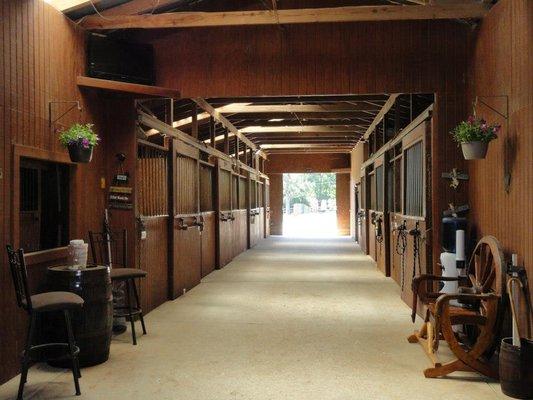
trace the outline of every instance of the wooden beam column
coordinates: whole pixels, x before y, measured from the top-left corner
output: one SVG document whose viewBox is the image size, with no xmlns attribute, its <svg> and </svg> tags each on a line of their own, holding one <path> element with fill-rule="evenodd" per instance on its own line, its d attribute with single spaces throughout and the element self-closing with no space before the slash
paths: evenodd
<svg viewBox="0 0 533 400">
<path fill-rule="evenodd" d="M 191 110 L 192 116 L 191 131 L 191 135 L 196 139 L 198 139 L 198 125 L 197 108 L 197 104 L 193 102 L 192 105 Z"/>
<path fill-rule="evenodd" d="M 209 122 L 209 130 L 210 140 L 210 144 L 212 147 L 216 147 L 215 140 L 215 121 L 213 117 L 210 117 Z"/>
</svg>

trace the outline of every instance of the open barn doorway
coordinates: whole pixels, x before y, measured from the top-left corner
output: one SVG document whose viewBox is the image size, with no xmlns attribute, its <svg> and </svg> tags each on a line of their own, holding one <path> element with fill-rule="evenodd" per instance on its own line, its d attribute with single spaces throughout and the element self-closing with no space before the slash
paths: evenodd
<svg viewBox="0 0 533 400">
<path fill-rule="evenodd" d="M 284 173 L 283 178 L 283 235 L 294 237 L 308 237 L 339 236 L 337 221 L 337 181 L 335 173 Z"/>
</svg>

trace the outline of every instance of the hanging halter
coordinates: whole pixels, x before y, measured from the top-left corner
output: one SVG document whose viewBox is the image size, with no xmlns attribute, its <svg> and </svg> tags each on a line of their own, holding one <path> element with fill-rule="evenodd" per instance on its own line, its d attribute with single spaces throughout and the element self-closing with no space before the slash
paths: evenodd
<svg viewBox="0 0 533 400">
<path fill-rule="evenodd" d="M 395 229 L 397 233 L 396 246 L 396 253 L 401 256 L 401 290 L 404 291 L 405 273 L 405 255 L 407 247 L 407 236 L 408 234 L 406 225 L 406 221 L 404 220 L 401 225 L 396 228 Z"/>
</svg>

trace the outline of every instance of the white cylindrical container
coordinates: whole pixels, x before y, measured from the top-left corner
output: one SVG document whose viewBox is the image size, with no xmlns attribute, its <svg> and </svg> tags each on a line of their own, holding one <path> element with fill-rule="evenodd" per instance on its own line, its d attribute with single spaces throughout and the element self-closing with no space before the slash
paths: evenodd
<svg viewBox="0 0 533 400">
<path fill-rule="evenodd" d="M 465 261 L 465 231 L 463 230 L 457 230 L 456 233 L 456 261 Z"/>
<path fill-rule="evenodd" d="M 83 241 L 84 240 L 71 240 L 69 246 L 68 245 L 69 263 L 70 265 L 77 266 L 81 268 L 86 268 L 88 255 L 88 244 Z"/>
<path fill-rule="evenodd" d="M 456 266 L 456 254 L 447 252 L 443 252 L 440 256 L 441 265 L 443 269 L 442 274 L 443 277 L 454 277 L 454 278 L 458 276 L 458 270 Z M 457 293 L 458 289 L 458 281 L 444 281 L 444 285 L 440 292 L 443 293 Z M 453 300 L 449 303 L 453 305 L 458 305 L 457 301 Z"/>
</svg>

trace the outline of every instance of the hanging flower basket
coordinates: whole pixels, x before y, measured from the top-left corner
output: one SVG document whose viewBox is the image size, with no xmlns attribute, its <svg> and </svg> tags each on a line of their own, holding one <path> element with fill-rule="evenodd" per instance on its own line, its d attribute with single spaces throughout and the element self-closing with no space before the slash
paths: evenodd
<svg viewBox="0 0 533 400">
<path fill-rule="evenodd" d="M 70 158 L 72 162 L 81 163 L 87 163 L 91 161 L 92 157 L 93 149 L 98 143 L 100 139 L 97 134 L 94 133 L 92 124 L 82 124 L 76 123 L 69 128 L 68 130 L 61 132 L 59 139 L 62 145 L 68 149 Z"/>
<path fill-rule="evenodd" d="M 467 121 L 461 121 L 451 133 L 455 141 L 459 143 L 462 149 L 464 158 L 467 160 L 484 159 L 486 156 L 488 148 L 488 144 L 493 140 L 497 138 L 497 133 L 501 130 L 501 125 L 488 125 L 484 119 L 477 119 L 471 115 Z"/>
<path fill-rule="evenodd" d="M 93 148 L 92 146 L 86 147 L 82 145 L 78 144 L 69 144 L 68 147 L 69 155 L 72 162 L 81 163 L 88 163 L 92 160 Z"/>
<path fill-rule="evenodd" d="M 467 160 L 484 159 L 486 156 L 488 149 L 488 142 L 476 141 L 468 142 L 461 143 L 461 146 L 464 158 Z"/>
</svg>

